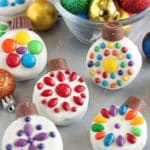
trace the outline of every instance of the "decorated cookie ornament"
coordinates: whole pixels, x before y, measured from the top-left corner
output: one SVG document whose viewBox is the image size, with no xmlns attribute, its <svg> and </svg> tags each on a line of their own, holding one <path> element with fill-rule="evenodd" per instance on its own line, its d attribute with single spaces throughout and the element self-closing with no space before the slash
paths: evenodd
<svg viewBox="0 0 150 150">
<path fill-rule="evenodd" d="M 15 78 L 12 75 L 12 74 L 5 70 L 1 68 L 0 69 L 0 101 L 1 101 L 4 108 L 5 109 L 9 112 L 13 112 L 15 109 L 15 101 L 13 97 L 13 94 L 15 90 L 16 84 Z"/>
<path fill-rule="evenodd" d="M 57 59 L 53 59 L 48 62 L 48 70 L 49 72 L 45 75 L 36 83 L 33 94 L 33 101 L 37 107 L 39 113 L 47 117 L 53 121 L 57 125 L 68 125 L 73 123 L 82 118 L 86 112 L 88 107 L 89 97 L 89 93 L 88 88 L 83 77 L 80 76 L 75 72 L 68 69 L 66 61 L 62 58 L 55 58 Z"/>
<path fill-rule="evenodd" d="M 90 136 L 93 149 L 94 150 L 137 150 L 143 150 L 146 144 L 147 138 L 147 124 L 145 119 L 142 113 L 145 109 L 146 105 L 144 101 L 136 97 L 132 96 L 125 103 L 120 106 L 112 105 L 108 108 L 102 108 L 99 113 L 99 114 L 95 116 L 91 125 L 90 132 Z"/>
<path fill-rule="evenodd" d="M 28 7 L 32 2 L 32 0 L 0 0 L 0 20 L 7 21 L 11 20 L 14 16 L 23 14 Z"/>
<path fill-rule="evenodd" d="M 124 37 L 123 30 L 121 24 L 117 22 L 110 22 L 105 24 L 102 34 L 102 37 L 96 42 L 92 45 L 88 52 L 86 62 L 87 69 L 90 76 L 94 81 L 96 84 L 106 89 L 111 89 L 111 90 L 123 88 L 125 86 L 126 86 L 132 82 L 140 71 L 142 63 L 142 59 L 140 54 L 135 44 L 132 42 L 126 37 Z"/>
<path fill-rule="evenodd" d="M 16 107 L 17 120 L 10 124 L 5 133 L 2 140 L 2 144 L 1 149 L 4 150 L 51 150 L 49 149 L 56 150 L 63 150 L 63 145 L 62 140 L 60 134 L 55 126 L 52 121 L 48 120 L 48 119 L 38 115 L 35 105 L 29 102 L 25 102 L 25 103 L 18 105 L 17 109 Z"/>
<path fill-rule="evenodd" d="M 34 32 L 28 29 L 25 29 L 26 26 L 31 25 L 27 22 L 30 20 L 25 17 L 16 17 L 12 22 L 9 28 L 14 30 L 9 31 L 3 36 L 1 37 L 0 44 L 0 66 L 1 68 L 5 68 L 7 70 L 15 76 L 17 80 L 21 81 L 22 80 L 27 80 L 35 78 L 37 75 L 41 73 L 45 66 L 47 61 L 47 50 L 44 41 Z"/>
</svg>

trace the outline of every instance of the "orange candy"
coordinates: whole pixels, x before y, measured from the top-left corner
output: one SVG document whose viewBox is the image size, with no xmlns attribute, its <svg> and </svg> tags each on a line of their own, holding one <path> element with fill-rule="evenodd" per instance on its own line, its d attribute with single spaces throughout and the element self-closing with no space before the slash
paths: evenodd
<svg viewBox="0 0 150 150">
<path fill-rule="evenodd" d="M 88 56 L 92 59 L 96 58 L 95 57 L 95 54 L 94 53 L 90 53 L 90 56 Z"/>
<path fill-rule="evenodd" d="M 118 55 L 118 51 L 117 50 L 113 50 L 112 53 L 113 56 L 117 56 Z"/>
<path fill-rule="evenodd" d="M 133 74 L 133 70 L 129 69 L 128 71 L 128 75 L 132 75 Z"/>
<path fill-rule="evenodd" d="M 15 40 L 11 39 L 7 39 L 3 41 L 5 42 L 2 43 L 2 47 L 3 51 L 7 53 L 11 53 L 15 51 L 17 47 L 17 44 Z"/>
<path fill-rule="evenodd" d="M 105 131 L 100 131 L 102 132 L 97 132 L 95 135 L 95 137 L 98 141 L 99 140 L 105 137 L 106 134 Z"/>
<path fill-rule="evenodd" d="M 134 119 L 137 115 L 138 112 L 136 111 L 138 110 L 132 109 L 129 111 L 128 111 L 125 117 L 126 120 L 130 120 Z"/>
<path fill-rule="evenodd" d="M 116 84 L 115 83 L 111 83 L 110 85 L 110 89 L 111 87 L 112 89 L 116 87 Z"/>
</svg>

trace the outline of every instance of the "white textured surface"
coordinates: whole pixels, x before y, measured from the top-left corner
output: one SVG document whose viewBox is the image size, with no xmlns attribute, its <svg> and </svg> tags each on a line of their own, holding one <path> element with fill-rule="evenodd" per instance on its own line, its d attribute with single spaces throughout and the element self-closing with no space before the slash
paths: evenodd
<svg viewBox="0 0 150 150">
<path fill-rule="evenodd" d="M 143 66 L 141 71 L 135 80 L 128 86 L 120 90 L 114 91 L 107 91 L 95 85 L 88 75 L 86 71 L 85 63 L 87 51 L 90 48 L 82 44 L 77 40 L 74 37 L 68 30 L 66 26 L 64 25 L 63 21 L 58 21 L 57 25 L 49 32 L 41 33 L 40 34 L 44 39 L 48 47 L 48 58 L 61 57 L 65 57 L 71 70 L 75 70 L 81 75 L 85 77 L 89 88 L 90 94 L 90 100 L 89 107 L 88 111 L 83 119 L 77 123 L 71 126 L 67 127 L 60 127 L 59 129 L 62 135 L 64 143 L 64 150 L 92 150 L 92 147 L 90 143 L 89 131 L 90 125 L 92 119 L 97 113 L 101 107 L 107 107 L 111 104 L 115 104 L 119 105 L 125 101 L 129 96 L 133 95 L 138 96 L 142 98 L 146 101 L 148 106 L 145 115 L 148 124 L 150 124 L 150 61 L 143 56 Z M 16 91 L 15 96 L 17 103 L 27 100 L 32 99 L 32 96 L 34 85 L 39 78 L 24 82 L 18 83 Z M 140 22 L 136 24 L 134 29 L 130 36 L 135 43 L 138 44 L 139 49 L 142 54 L 141 43 L 143 36 L 149 31 L 150 23 L 150 16 Z M 6 112 L 0 107 L 0 138 L 1 140 L 5 130 L 9 125 L 15 118 L 15 114 L 10 114 Z M 147 144 L 144 150 L 149 150 L 150 145 L 150 141 L 149 136 Z M 45 74 L 46 71 L 41 74 Z M 150 133 L 148 129 L 149 135 Z"/>
</svg>

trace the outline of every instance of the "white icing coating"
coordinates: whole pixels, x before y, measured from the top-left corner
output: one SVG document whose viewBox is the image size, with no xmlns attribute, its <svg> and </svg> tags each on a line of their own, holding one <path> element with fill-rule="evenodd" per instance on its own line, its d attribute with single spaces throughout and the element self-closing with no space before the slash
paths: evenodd
<svg viewBox="0 0 150 150">
<path fill-rule="evenodd" d="M 92 45 L 88 52 L 86 62 L 87 69 L 90 76 L 94 81 L 96 84 L 104 88 L 113 90 L 115 89 L 119 89 L 124 87 L 131 83 L 135 78 L 139 72 L 141 68 L 142 64 L 142 59 L 140 54 L 135 44 L 127 38 L 125 36 L 122 40 L 114 42 L 110 42 L 105 40 L 102 38 L 101 38 L 96 42 Z M 114 65 L 117 65 L 116 70 L 114 69 L 115 70 L 111 69 L 115 72 L 108 72 L 106 68 L 104 68 L 104 61 L 108 58 L 112 59 L 117 63 Z M 115 48 L 114 44 L 119 43 L 121 44 L 121 47 L 119 48 Z M 108 50 L 110 54 L 108 56 L 104 55 L 105 50 Z M 134 63 L 133 67 L 128 65 L 129 61 L 135 62 Z M 125 53 L 122 52 L 122 48 L 125 47 L 127 48 L 127 52 Z M 124 62 L 126 66 L 127 67 L 121 68 L 121 62 Z M 105 43 L 105 48 L 99 48 L 101 47 L 100 45 L 101 43 Z M 123 75 L 119 75 L 117 71 L 121 70 L 123 71 Z M 113 55 L 113 50 L 117 50 L 117 56 Z M 90 67 L 89 66 L 89 62 L 91 61 L 95 64 Z M 128 54 L 133 57 L 129 59 L 125 56 Z M 117 81 L 120 80 L 122 85 L 121 86 L 117 84 Z M 128 72 L 129 68 L 132 72 L 132 76 L 131 73 L 129 76 Z M 107 75 L 107 77 L 105 78 L 103 76 L 104 71 Z M 115 74 L 115 78 L 111 78 L 111 74 Z M 127 76 L 128 79 L 123 80 L 123 76 Z M 100 65 L 96 67 L 95 63 L 97 63 L 95 62 L 100 63 Z M 107 46 L 109 43 L 113 45 L 111 48 L 111 46 L 109 47 Z M 117 58 L 121 55 L 120 54 L 124 57 L 122 58 Z M 109 61 L 107 64 L 108 68 L 110 66 Z M 95 51 L 95 49 L 97 46 L 99 50 Z M 110 87 L 111 83 L 114 87 L 112 88 Z M 107 83 L 103 83 L 104 79 L 106 82 Z M 99 70 L 99 73 L 97 73 L 97 70 Z M 95 80 L 97 77 L 97 83 Z M 104 86 L 103 84 L 109 84 Z M 116 83 L 115 84 L 115 85 L 112 84 Z M 110 68 L 112 67 L 111 65 Z"/>
<path fill-rule="evenodd" d="M 49 134 L 48 138 L 42 141 L 37 141 L 35 140 L 33 144 L 38 150 L 37 145 L 41 143 L 44 144 L 44 150 L 51 150 L 49 149 L 56 150 L 63 150 L 63 144 L 61 136 L 59 132 L 55 126 L 53 122 L 44 117 L 40 116 L 32 115 L 34 116 L 29 116 L 31 117 L 31 121 L 29 122 L 25 122 L 25 117 L 22 117 L 18 119 L 12 123 L 11 124 L 7 129 L 3 137 L 1 149 L 2 147 L 2 150 L 7 150 L 6 148 L 8 144 L 11 144 L 12 146 L 12 150 L 28 150 L 30 144 L 29 143 L 25 146 L 21 148 L 15 146 L 14 143 L 19 139 L 29 139 L 29 137 L 27 137 L 25 133 L 21 136 L 17 136 L 17 132 L 20 130 L 23 130 L 26 123 L 28 123 L 32 125 L 33 131 L 31 137 L 32 138 L 36 135 L 44 132 L 50 134 L 50 132 L 54 132 L 55 133 L 55 137 L 51 137 Z M 37 131 L 36 126 L 40 124 L 42 127 L 42 129 Z"/>
<path fill-rule="evenodd" d="M 104 139 L 105 137 L 101 139 L 97 140 L 95 137 L 96 132 L 93 132 L 91 128 L 90 131 L 90 138 L 93 149 L 94 150 L 143 150 L 146 144 L 147 138 L 147 124 L 145 120 L 144 119 L 144 123 L 139 125 L 131 125 L 130 122 L 132 120 L 125 120 L 125 115 L 123 115 L 123 116 L 118 113 L 115 117 L 111 116 L 109 119 L 108 118 L 106 123 L 102 123 L 103 126 L 104 124 L 105 129 L 103 130 L 107 133 L 106 134 L 105 136 L 110 133 L 113 133 L 114 135 L 114 141 L 111 146 L 106 147 L 104 144 Z M 127 133 L 131 133 L 133 135 L 131 132 L 131 127 L 140 127 L 138 128 L 142 129 L 142 135 L 140 136 L 135 136 L 137 139 L 136 143 L 132 144 L 127 141 L 126 135 Z M 116 140 L 119 135 L 122 135 L 125 139 L 125 144 L 121 147 L 118 146 L 116 142 Z M 119 128 L 121 129 L 117 129 L 113 126 L 117 123 L 119 123 L 121 127 Z M 137 117 L 145 117 L 139 112 L 138 112 Z M 132 109 L 128 108 L 128 111 Z M 94 121 L 91 123 L 94 124 Z M 102 114 L 97 114 L 100 115 Z"/>
<path fill-rule="evenodd" d="M 1 37 L 0 44 L 0 67 L 7 70 L 13 74 L 16 78 L 16 79 L 20 81 L 25 80 L 33 79 L 34 78 L 41 73 L 45 66 L 47 61 L 47 50 L 44 42 L 35 32 L 25 29 L 15 29 L 17 30 L 8 31 L 5 35 Z M 2 44 L 5 39 L 15 39 L 15 35 L 20 31 L 27 32 L 30 36 L 30 40 L 29 42 L 33 40 L 37 40 L 41 42 L 43 49 L 42 47 L 42 52 L 39 54 L 34 54 L 34 55 L 36 58 L 36 62 L 35 66 L 31 68 L 27 68 L 22 65 L 22 63 L 20 63 L 20 65 L 14 68 L 9 67 L 6 62 L 6 59 L 8 55 L 8 53 L 5 53 L 2 48 Z M 24 56 L 21 54 L 17 54 L 21 57 Z M 17 47 L 22 46 L 18 44 Z M 27 45 L 22 45 L 25 47 L 27 47 Z M 12 53 L 16 53 L 14 54 L 18 53 L 16 51 Z M 29 53 L 29 52 L 30 51 L 26 52 Z"/>
<path fill-rule="evenodd" d="M 79 120 L 84 116 L 86 112 L 88 107 L 89 97 L 89 93 L 88 88 L 84 80 L 82 83 L 78 81 L 80 77 L 81 76 L 77 75 L 77 79 L 74 81 L 70 82 L 69 79 L 69 75 L 65 74 L 65 70 L 59 70 L 57 71 L 53 71 L 52 73 L 56 74 L 55 75 L 55 77 L 51 78 L 54 80 L 55 84 L 56 85 L 51 87 L 43 83 L 43 81 L 44 77 L 50 76 L 50 74 L 51 72 L 47 74 L 40 79 L 36 84 L 33 94 L 33 101 L 36 106 L 38 110 L 41 115 L 45 116 L 50 119 L 57 125 L 68 125 L 73 123 Z M 62 97 L 58 95 L 55 89 L 61 83 L 65 83 L 69 85 L 70 86 L 72 90 L 71 95 L 65 98 Z M 51 99 L 52 98 L 58 98 L 58 103 L 55 107 L 51 108 L 50 108 L 46 105 L 42 104 L 41 100 L 46 99 L 47 101 Z M 77 96 L 81 97 L 80 94 L 83 93 L 86 95 L 86 98 L 82 98 L 83 102 L 83 106 L 82 104 L 81 106 L 76 104 L 73 99 L 73 96 Z M 45 90 L 46 89 L 50 89 L 54 92 L 53 93 L 52 95 L 48 97 L 44 97 L 40 95 L 43 90 Z M 79 93 L 75 92 L 74 88 L 78 85 L 82 85 L 86 88 L 85 89 L 83 92 Z M 57 75 L 59 71 L 61 71 L 65 76 L 65 80 L 62 82 L 59 81 L 56 76 Z M 70 107 L 68 111 L 65 111 L 62 106 L 63 102 L 68 102 L 70 105 Z M 40 90 L 36 87 L 38 83 L 42 83 L 44 84 L 44 88 Z M 75 112 L 71 111 L 72 106 L 77 108 L 77 111 Z M 57 113 L 53 110 L 56 108 L 60 108 L 60 112 L 58 113 Z"/>
<path fill-rule="evenodd" d="M 32 3 L 33 0 L 24 0 L 26 1 L 22 4 L 17 4 L 15 0 L 5 0 L 9 2 L 8 6 L 2 7 L 1 5 L 0 8 L 0 20 L 7 21 L 13 18 L 14 16 L 23 14 L 31 3 Z M 15 3 L 15 6 L 11 6 L 12 3 Z"/>
</svg>

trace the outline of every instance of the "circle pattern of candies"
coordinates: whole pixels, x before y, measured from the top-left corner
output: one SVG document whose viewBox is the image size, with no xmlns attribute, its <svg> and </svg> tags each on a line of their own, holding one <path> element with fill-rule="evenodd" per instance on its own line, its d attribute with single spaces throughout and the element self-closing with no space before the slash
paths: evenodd
<svg viewBox="0 0 150 150">
<path fill-rule="evenodd" d="M 132 68 L 134 66 L 134 62 L 132 59 L 133 56 L 126 47 L 121 45 L 122 44 L 118 42 L 114 43 L 110 42 L 107 43 L 103 42 L 96 46 L 95 46 L 93 50 L 89 53 L 88 57 L 87 68 L 88 66 L 90 76 L 92 76 L 96 78 L 94 80 L 96 84 L 101 84 L 101 86 L 106 88 L 108 87 L 113 89 L 114 88 L 123 86 L 124 83 L 128 81 L 129 81 L 129 79 L 133 74 L 134 72 Z"/>
<path fill-rule="evenodd" d="M 91 129 L 95 134 L 95 139 L 98 140 L 102 140 L 103 138 L 103 143 L 105 147 L 109 147 L 110 146 L 115 142 L 117 142 L 116 143 L 118 147 L 122 147 L 124 146 L 126 141 L 127 141 L 131 144 L 135 144 L 137 142 L 137 138 L 141 136 L 142 136 L 142 129 L 139 127 L 144 123 L 144 119 L 142 116 L 138 116 L 138 111 L 134 109 L 132 109 L 128 110 L 128 106 L 124 104 L 122 104 L 119 109 L 117 106 L 113 105 L 110 106 L 110 109 L 104 108 L 101 109 L 101 115 L 99 115 L 95 116 Z M 111 132 L 107 134 L 105 130 L 105 124 L 106 124 L 108 119 L 111 119 L 111 117 L 114 117 L 119 114 L 127 121 L 129 121 L 131 126 L 130 131 L 127 132 L 125 136 L 127 137 L 124 137 L 121 133 L 117 137 L 115 135 L 113 132 Z M 114 125 L 114 130 L 118 130 L 121 128 L 121 124 L 118 122 L 117 121 Z M 115 139 L 115 137 L 116 137 L 116 140 Z"/>
<path fill-rule="evenodd" d="M 17 5 L 17 4 L 20 5 L 21 5 L 25 3 L 25 0 L 16 0 L 13 2 L 9 3 L 9 0 L 1 0 L 0 3 L 0 7 L 4 7 L 11 6 L 13 7 Z"/>
<path fill-rule="evenodd" d="M 84 79 L 84 78 L 77 76 L 79 75 L 75 72 L 71 72 L 71 71 L 67 69 L 67 70 L 55 72 L 50 72 L 50 74 L 42 79 L 44 80 L 37 83 L 37 89 L 42 91 L 40 95 L 44 98 L 41 101 L 42 104 L 54 110 L 55 113 L 59 113 L 62 110 L 67 112 L 68 111 L 76 112 L 77 110 L 77 106 L 81 106 L 80 107 L 84 105 L 84 100 L 87 96 L 85 92 L 86 88 L 83 84 L 85 82 Z M 74 105 L 72 107 L 70 103 L 72 100 L 74 103 Z M 51 88 L 54 88 L 52 87 L 56 87 L 54 92 Z M 77 95 L 72 95 L 73 92 L 77 93 L 75 94 Z M 79 83 L 75 85 L 74 81 Z M 52 96 L 55 95 L 59 95 L 55 97 Z M 64 98 L 69 98 L 69 100 L 67 99 Z M 54 80 L 58 79 L 57 80 L 57 81 Z M 47 85 L 46 86 L 46 87 L 43 86 Z M 55 92 L 56 94 L 53 93 Z M 73 86 L 74 84 L 75 86 Z M 48 85 L 48 89 L 47 87 Z M 50 97 L 51 95 L 51 99 Z"/>
<path fill-rule="evenodd" d="M 3 52 L 7 53 L 6 62 L 7 65 L 12 68 L 16 68 L 17 67 L 21 64 L 26 68 L 33 68 L 36 64 L 36 60 L 37 62 L 35 55 L 41 54 L 43 47 L 42 43 L 38 40 L 30 40 L 30 34 L 27 32 L 23 31 L 19 31 L 15 36 L 14 38 L 8 38 L 3 41 L 2 42 L 2 48 Z"/>
</svg>

